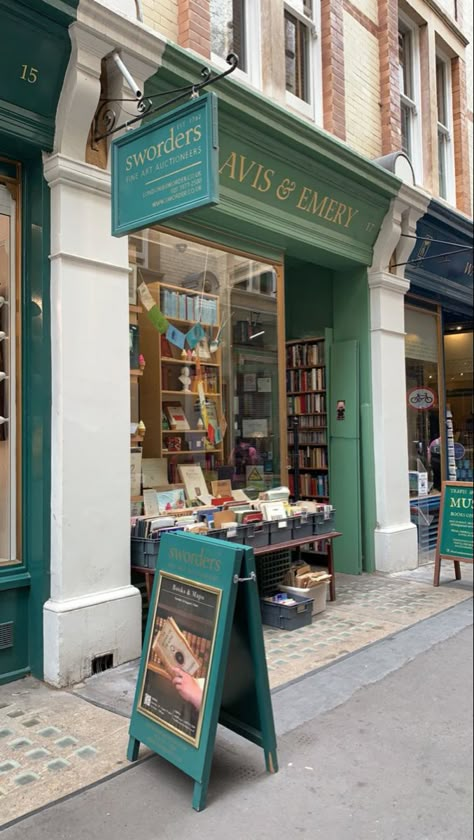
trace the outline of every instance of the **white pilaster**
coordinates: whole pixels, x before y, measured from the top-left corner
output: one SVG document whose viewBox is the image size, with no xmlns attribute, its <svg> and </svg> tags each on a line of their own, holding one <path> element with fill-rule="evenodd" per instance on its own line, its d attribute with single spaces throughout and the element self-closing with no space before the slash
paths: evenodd
<svg viewBox="0 0 474 840">
<path fill-rule="evenodd" d="M 130 584 L 130 411 L 128 279 L 128 239 L 111 236 L 110 172 L 84 162 L 90 127 L 99 100 L 102 62 L 115 48 L 127 55 L 139 84 L 157 70 L 156 57 L 161 55 L 165 44 L 154 34 L 93 0 L 80 0 L 77 22 L 71 27 L 72 53 L 58 109 L 54 155 L 45 158 L 44 173 L 51 192 L 52 446 L 51 547 L 51 594 L 44 608 L 44 672 L 46 681 L 58 686 L 73 684 L 90 674 L 93 657 L 112 652 L 115 666 L 138 656 L 141 649 L 141 599 L 138 590 Z"/>
<path fill-rule="evenodd" d="M 410 521 L 409 496 L 407 421 L 406 410 L 405 334 L 404 299 L 410 283 L 404 279 L 404 266 L 400 267 L 395 274 L 388 271 L 391 259 L 400 264 L 406 261 L 414 246 L 417 221 L 426 210 L 428 199 L 418 190 L 403 186 L 400 195 L 393 202 L 375 246 L 373 266 L 369 272 L 374 445 L 377 524 L 374 535 L 376 567 L 378 571 L 392 572 L 415 568 L 417 564 L 417 527 Z"/>
</svg>

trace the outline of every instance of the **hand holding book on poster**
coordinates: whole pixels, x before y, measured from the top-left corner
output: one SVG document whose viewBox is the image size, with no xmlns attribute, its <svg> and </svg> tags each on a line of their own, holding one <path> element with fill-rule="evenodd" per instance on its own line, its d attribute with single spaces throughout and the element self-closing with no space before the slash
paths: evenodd
<svg viewBox="0 0 474 840">
<path fill-rule="evenodd" d="M 173 679 L 175 675 L 173 671 L 177 668 L 193 677 L 200 669 L 200 663 L 194 654 L 184 635 L 172 617 L 168 617 L 164 622 L 162 628 L 159 632 L 153 644 L 153 649 L 159 657 L 166 670 Z"/>
<path fill-rule="evenodd" d="M 198 712 L 201 707 L 203 695 L 204 683 L 204 679 L 197 679 L 191 676 L 180 668 L 173 668 L 174 676 L 172 682 L 178 692 L 183 699 L 193 705 Z"/>
</svg>

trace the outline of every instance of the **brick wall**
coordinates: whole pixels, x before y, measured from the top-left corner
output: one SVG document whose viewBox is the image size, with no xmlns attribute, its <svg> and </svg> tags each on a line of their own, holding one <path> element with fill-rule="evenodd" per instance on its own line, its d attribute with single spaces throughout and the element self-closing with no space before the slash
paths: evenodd
<svg viewBox="0 0 474 840">
<path fill-rule="evenodd" d="M 345 84 L 346 100 L 345 104 L 346 126 L 346 140 L 354 149 L 372 159 L 382 154 L 382 134 L 380 100 L 379 47 L 377 35 L 371 32 L 349 12 L 344 11 L 344 41 L 346 45 L 357 45 L 357 48 L 345 48 Z"/>
<path fill-rule="evenodd" d="M 185 48 L 191 49 L 203 56 L 209 59 L 211 52 L 210 4 L 208 0 L 178 0 L 178 41 L 179 45 Z"/>
<path fill-rule="evenodd" d="M 146 0 L 142 0 L 142 5 L 144 22 L 149 26 L 176 43 L 178 42 L 178 10 L 176 0 Z"/>
<path fill-rule="evenodd" d="M 470 154 L 468 130 L 468 123 L 466 117 L 467 96 L 466 85 L 466 69 L 465 62 L 459 57 L 451 61 L 452 69 L 453 124 L 453 131 L 455 158 L 456 198 L 457 207 L 469 216 L 471 212 L 470 165 Z"/>
<path fill-rule="evenodd" d="M 382 136 L 382 153 L 387 154 L 401 148 L 400 92 L 399 79 L 398 38 L 398 6 L 391 0 L 379 0 L 379 46 Z"/>
<path fill-rule="evenodd" d="M 321 0 L 321 27 L 323 94 L 323 124 L 325 129 L 341 139 L 346 139 L 345 110 L 344 103 L 346 94 L 345 87 L 344 56 L 343 5 L 343 0 Z"/>
</svg>

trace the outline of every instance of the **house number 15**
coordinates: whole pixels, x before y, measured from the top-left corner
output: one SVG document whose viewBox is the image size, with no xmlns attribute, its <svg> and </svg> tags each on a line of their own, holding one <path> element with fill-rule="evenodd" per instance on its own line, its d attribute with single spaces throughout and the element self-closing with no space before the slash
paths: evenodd
<svg viewBox="0 0 474 840">
<path fill-rule="evenodd" d="M 20 76 L 20 80 L 26 81 L 31 84 L 35 84 L 38 79 L 38 69 L 31 66 L 26 65 L 22 65 L 22 72 Z"/>
</svg>

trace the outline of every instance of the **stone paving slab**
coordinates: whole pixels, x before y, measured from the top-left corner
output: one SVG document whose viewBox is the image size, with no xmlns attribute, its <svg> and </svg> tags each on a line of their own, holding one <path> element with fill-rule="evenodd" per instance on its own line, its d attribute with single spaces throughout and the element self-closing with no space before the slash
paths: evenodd
<svg viewBox="0 0 474 840">
<path fill-rule="evenodd" d="M 472 597 L 472 578 L 462 582 L 464 586 L 448 583 L 436 588 L 432 586 L 432 566 L 430 571 L 425 571 L 421 582 L 411 573 L 405 573 L 405 577 L 367 574 L 359 576 L 337 574 L 337 601 L 328 603 L 325 612 L 313 617 L 312 625 L 290 632 L 265 627 L 265 641 L 271 688 L 274 688 L 416 623 L 430 617 Z M 452 572 L 445 569 L 442 581 L 452 581 Z"/>
<path fill-rule="evenodd" d="M 30 677 L 22 680 L 0 687 L 0 825 L 97 781 L 126 766 L 126 751 L 128 740 L 128 721 L 124 718 L 84 701 L 70 692 L 53 690 Z"/>
<path fill-rule="evenodd" d="M 136 661 L 91 678 L 70 692 L 51 689 L 30 677 L 0 688 L 0 826 L 29 812 L 102 779 L 127 766 L 128 719 L 133 701 L 138 665 Z M 452 570 L 443 568 L 443 585 L 436 589 L 432 585 L 432 568 L 397 576 L 369 575 L 356 576 L 337 575 L 337 599 L 307 627 L 290 632 L 267 627 L 264 632 L 271 687 L 276 688 L 386 637 L 396 633 L 472 597 L 472 575 L 463 575 L 463 582 L 452 582 Z"/>
</svg>

